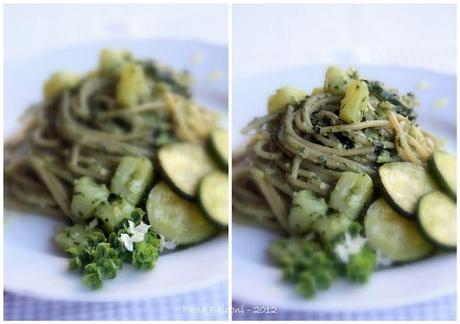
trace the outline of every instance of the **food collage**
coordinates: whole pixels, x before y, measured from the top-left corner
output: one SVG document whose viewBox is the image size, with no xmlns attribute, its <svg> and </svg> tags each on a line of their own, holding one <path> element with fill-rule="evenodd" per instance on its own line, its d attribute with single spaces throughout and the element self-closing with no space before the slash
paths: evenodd
<svg viewBox="0 0 460 324">
<path fill-rule="evenodd" d="M 152 1 L 145 3 L 64 3 L 2 4 L 3 38 L 3 247 L 3 320 L 8 321 L 120 321 L 387 321 L 457 321 L 457 96 L 458 2 L 413 4 L 405 3 L 231 3 L 173 3 Z"/>
</svg>

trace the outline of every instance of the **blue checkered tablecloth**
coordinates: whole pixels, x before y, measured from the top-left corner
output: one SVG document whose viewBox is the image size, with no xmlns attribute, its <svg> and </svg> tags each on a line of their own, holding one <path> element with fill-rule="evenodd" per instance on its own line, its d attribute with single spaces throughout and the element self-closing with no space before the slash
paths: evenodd
<svg viewBox="0 0 460 324">
<path fill-rule="evenodd" d="M 4 320 L 227 320 L 228 296 L 227 283 L 221 283 L 205 289 L 179 295 L 140 301 L 116 302 L 105 303 L 101 302 L 71 302 L 43 300 L 6 292 L 4 294 Z"/>
<path fill-rule="evenodd" d="M 307 312 L 287 311 L 279 310 L 273 314 L 256 314 L 250 311 L 246 311 L 241 313 L 235 311 L 232 315 L 233 320 L 237 321 L 258 320 L 317 320 L 321 321 L 330 320 L 342 320 L 346 321 L 367 320 L 441 320 L 452 321 L 456 320 L 457 299 L 455 295 L 450 295 L 421 303 L 394 308 L 373 310 L 362 312 L 339 312 L 335 313 L 315 312 Z M 233 309 L 242 309 L 241 303 L 233 300 Z M 251 309 L 251 306 L 246 305 L 245 309 Z"/>
</svg>

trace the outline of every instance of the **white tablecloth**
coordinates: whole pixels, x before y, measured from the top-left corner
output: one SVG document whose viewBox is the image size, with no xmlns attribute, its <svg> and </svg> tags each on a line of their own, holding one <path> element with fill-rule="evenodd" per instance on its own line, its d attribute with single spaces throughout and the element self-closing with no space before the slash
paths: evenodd
<svg viewBox="0 0 460 324">
<path fill-rule="evenodd" d="M 222 283 L 199 291 L 166 297 L 136 301 L 103 303 L 99 302 L 71 302 L 44 300 L 8 293 L 4 293 L 4 320 L 11 320 L 135 320 L 208 320 L 219 321 L 227 319 L 228 297 L 227 283 Z"/>
<path fill-rule="evenodd" d="M 314 312 L 286 311 L 280 310 L 273 314 L 256 314 L 250 311 L 233 314 L 233 320 L 237 321 L 258 320 L 292 320 L 315 321 L 327 321 L 331 320 L 338 321 L 384 321 L 388 320 L 397 321 L 414 321 L 418 320 L 422 321 L 451 321 L 456 320 L 457 299 L 455 295 L 450 295 L 421 303 L 386 309 L 378 309 L 367 311 L 333 312 Z M 241 304 L 234 300 L 233 305 L 234 309 L 241 308 Z M 245 309 L 251 309 L 251 305 L 246 305 Z"/>
</svg>

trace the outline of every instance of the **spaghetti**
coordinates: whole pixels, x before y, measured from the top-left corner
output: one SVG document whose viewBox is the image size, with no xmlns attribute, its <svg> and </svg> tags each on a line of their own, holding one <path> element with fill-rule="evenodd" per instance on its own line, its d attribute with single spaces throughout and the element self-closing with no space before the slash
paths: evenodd
<svg viewBox="0 0 460 324">
<path fill-rule="evenodd" d="M 414 108 L 418 104 L 412 94 L 402 95 L 378 82 L 363 80 L 354 71 L 348 73 L 348 78 L 365 82 L 369 90 L 368 103 L 359 122 L 346 123 L 341 117 L 340 113 L 345 94 L 334 91 L 328 91 L 327 87 L 288 104 L 283 108 L 256 119 L 243 129 L 242 133 L 250 136 L 248 143 L 234 156 L 233 171 L 233 210 L 238 214 L 280 227 L 290 232 L 287 222 L 290 204 L 294 192 L 304 189 L 308 189 L 323 197 L 327 196 L 341 174 L 346 171 L 362 172 L 374 177 L 380 164 L 396 161 L 407 161 L 423 165 L 436 147 L 434 138 L 428 133 L 421 130 L 416 124 Z"/>
</svg>

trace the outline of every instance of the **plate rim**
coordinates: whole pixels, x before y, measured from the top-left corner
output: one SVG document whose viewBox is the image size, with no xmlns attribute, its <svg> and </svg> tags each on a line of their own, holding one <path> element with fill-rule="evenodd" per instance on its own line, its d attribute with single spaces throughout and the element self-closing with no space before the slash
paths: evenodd
<svg viewBox="0 0 460 324">
<path fill-rule="evenodd" d="M 139 43 L 150 43 L 154 42 L 159 43 L 179 43 L 183 45 L 189 45 L 193 44 L 218 50 L 224 50 L 228 59 L 228 44 L 215 42 L 211 42 L 197 38 L 181 38 L 159 37 L 149 37 L 145 38 L 106 38 L 95 40 L 85 41 L 81 41 L 66 45 L 59 46 L 53 49 L 48 49 L 36 52 L 36 53 L 30 56 L 14 59 L 16 58 L 11 59 L 11 58 L 4 60 L 4 66 L 11 64 L 23 64 L 33 60 L 43 60 L 49 55 L 61 54 L 67 51 L 81 49 L 87 47 L 92 47 L 97 46 L 101 47 L 108 46 L 116 46 L 117 49 L 129 46 L 135 46 Z"/>
<path fill-rule="evenodd" d="M 233 81 L 236 85 L 237 81 L 247 81 L 251 79 L 258 78 L 263 78 L 268 77 L 273 74 L 283 73 L 287 73 L 302 69 L 324 68 L 324 72 L 329 66 L 334 65 L 338 66 L 342 68 L 354 68 L 358 69 L 363 68 L 387 68 L 408 70 L 417 71 L 423 71 L 432 74 L 440 75 L 446 77 L 457 78 L 457 72 L 452 72 L 438 71 L 425 67 L 413 66 L 409 66 L 394 64 L 374 64 L 370 63 L 348 62 L 344 63 L 340 62 L 335 64 L 331 63 L 307 64 L 302 64 L 294 66 L 290 66 L 285 68 L 277 68 L 267 71 L 250 75 L 233 77 Z"/>
</svg>

